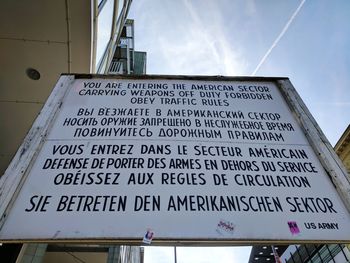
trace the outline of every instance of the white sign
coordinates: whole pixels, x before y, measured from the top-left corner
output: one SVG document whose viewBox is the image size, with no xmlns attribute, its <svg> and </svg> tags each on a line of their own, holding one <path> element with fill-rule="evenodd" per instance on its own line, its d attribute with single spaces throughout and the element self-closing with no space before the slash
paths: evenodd
<svg viewBox="0 0 350 263">
<path fill-rule="evenodd" d="M 246 240 L 350 240 L 350 216 L 321 164 L 274 82 L 248 81 L 217 81 L 153 79 L 97 79 L 77 79 L 69 90 L 42 148 L 0 232 L 0 239 L 87 239 L 144 240 L 145 236 L 150 243 L 165 240 L 225 240 L 229 241 Z"/>
</svg>

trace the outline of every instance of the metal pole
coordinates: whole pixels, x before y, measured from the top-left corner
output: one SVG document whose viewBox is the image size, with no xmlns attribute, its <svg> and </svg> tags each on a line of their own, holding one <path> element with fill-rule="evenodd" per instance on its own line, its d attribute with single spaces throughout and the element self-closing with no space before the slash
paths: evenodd
<svg viewBox="0 0 350 263">
<path fill-rule="evenodd" d="M 177 253 L 176 246 L 174 246 L 174 263 L 177 263 Z"/>
</svg>

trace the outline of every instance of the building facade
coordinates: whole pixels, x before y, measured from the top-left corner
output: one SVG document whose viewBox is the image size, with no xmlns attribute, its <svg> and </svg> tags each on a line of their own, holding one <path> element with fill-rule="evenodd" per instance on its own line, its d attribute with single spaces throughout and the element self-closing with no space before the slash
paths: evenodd
<svg viewBox="0 0 350 263">
<path fill-rule="evenodd" d="M 14 1 L 4 0 L 0 12 L 0 22 L 4 26 L 0 28 L 0 65 L 2 69 L 0 73 L 0 106 L 3 113 L 0 117 L 1 129 L 0 173 L 3 174 L 50 93 L 61 73 L 137 74 L 145 74 L 146 66 L 146 52 L 134 52 L 134 41 L 133 20 L 126 20 L 132 0 L 56 0 L 48 2 L 44 0 Z M 128 246 L 92 244 L 77 244 L 38 244 L 34 243 L 20 244 L 0 244 L 0 262 L 34 263 L 74 262 L 143 263 L 143 248 L 134 246 Z M 122 65 L 119 71 L 113 70 L 116 61 Z"/>
<path fill-rule="evenodd" d="M 340 159 L 343 163 L 349 175 L 350 173 L 350 125 L 349 125 L 340 138 L 334 147 L 335 152 L 336 152 Z"/>
<path fill-rule="evenodd" d="M 0 20 L 1 24 L 0 31 L 0 110 L 9 114 L 0 114 L 0 146 L 0 177 L 4 172 L 41 109 L 59 77 L 63 73 L 108 73 L 108 68 L 113 58 L 114 52 L 119 42 L 132 0 L 54 0 L 49 3 L 44 0 L 38 0 L 18 1 L 4 0 L 0 12 Z"/>
<path fill-rule="evenodd" d="M 350 262 L 350 244 L 328 244 L 324 245 L 320 244 L 308 244 L 306 245 L 297 245 L 281 246 L 277 253 L 278 253 L 281 261 L 281 263 L 326 263 L 330 262 L 335 263 L 341 263 Z M 334 147 L 334 150 L 337 154 L 339 158 L 343 163 L 348 173 L 350 173 L 350 124 L 340 138 Z M 249 263 L 274 262 L 273 254 L 270 246 L 254 246 L 250 256 Z"/>
<path fill-rule="evenodd" d="M 320 244 L 310 244 L 306 245 L 290 245 L 286 250 L 281 256 L 281 262 L 285 263 L 326 263 L 330 262 L 335 263 L 341 263 L 350 262 L 350 254 L 349 250 L 347 246 L 343 244 L 328 244 L 324 245 Z"/>
<path fill-rule="evenodd" d="M 107 67 L 105 67 L 105 72 L 98 72 L 105 74 L 124 74 L 131 75 L 129 74 L 138 75 L 142 75 L 146 73 L 146 52 L 135 51 L 134 24 L 134 20 L 127 19 L 121 33 L 119 42 L 114 51 L 112 58 Z"/>
</svg>

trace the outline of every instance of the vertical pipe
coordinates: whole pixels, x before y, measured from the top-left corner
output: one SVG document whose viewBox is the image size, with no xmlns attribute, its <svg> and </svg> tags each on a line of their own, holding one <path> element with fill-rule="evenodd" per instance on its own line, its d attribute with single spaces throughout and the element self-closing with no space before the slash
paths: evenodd
<svg viewBox="0 0 350 263">
<path fill-rule="evenodd" d="M 70 18 L 70 12 L 68 0 L 65 1 L 66 20 L 67 38 L 67 42 L 68 58 L 67 63 L 68 61 L 68 73 L 71 73 L 71 41 Z"/>
<path fill-rule="evenodd" d="M 130 74 L 130 59 L 131 61 L 130 56 L 130 48 L 129 50 L 130 39 L 127 38 L 127 74 Z"/>
<path fill-rule="evenodd" d="M 93 0 L 92 3 L 92 14 L 93 18 L 92 29 L 92 40 L 91 57 L 91 61 L 90 70 L 92 73 L 96 73 L 96 63 L 98 63 L 98 61 L 96 61 L 97 40 L 98 28 L 98 15 L 100 11 L 100 10 L 98 7 L 97 0 Z"/>
</svg>

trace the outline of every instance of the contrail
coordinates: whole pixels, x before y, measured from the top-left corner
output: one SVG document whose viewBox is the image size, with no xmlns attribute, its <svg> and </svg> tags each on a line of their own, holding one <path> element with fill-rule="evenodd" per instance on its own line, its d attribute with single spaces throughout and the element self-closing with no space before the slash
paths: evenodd
<svg viewBox="0 0 350 263">
<path fill-rule="evenodd" d="M 301 2 L 282 30 L 281 32 L 266 53 L 251 75 L 254 76 L 269 55 L 273 49 L 275 47 L 286 32 L 293 21 L 303 6 L 306 0 L 302 0 Z"/>
</svg>

